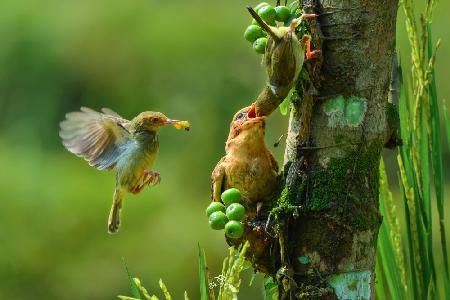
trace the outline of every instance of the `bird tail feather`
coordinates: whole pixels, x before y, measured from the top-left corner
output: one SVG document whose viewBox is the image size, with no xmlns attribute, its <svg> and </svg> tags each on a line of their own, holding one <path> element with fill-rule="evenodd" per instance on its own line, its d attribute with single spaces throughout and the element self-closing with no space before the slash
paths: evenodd
<svg viewBox="0 0 450 300">
<path fill-rule="evenodd" d="M 114 193 L 113 199 L 113 203 L 110 212 L 108 222 L 108 233 L 113 234 L 118 232 L 120 225 L 120 213 L 122 206 L 123 193 L 116 189 Z"/>
</svg>

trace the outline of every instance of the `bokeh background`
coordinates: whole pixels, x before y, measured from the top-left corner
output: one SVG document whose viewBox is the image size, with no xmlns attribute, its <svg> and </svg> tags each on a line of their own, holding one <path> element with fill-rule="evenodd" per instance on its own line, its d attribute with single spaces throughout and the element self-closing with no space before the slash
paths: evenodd
<svg viewBox="0 0 450 300">
<path fill-rule="evenodd" d="M 233 0 L 226 1 L 80 0 L 76 1 L 58 0 L 1 0 L 0 8 L 0 299 L 112 299 L 119 294 L 129 294 L 129 287 L 124 269 L 123 259 L 133 274 L 139 277 L 152 292 L 159 293 L 157 282 L 162 277 L 175 299 L 180 299 L 185 289 L 193 300 L 198 298 L 197 243 L 204 247 L 212 274 L 219 274 L 227 249 L 222 234 L 209 229 L 204 211 L 209 201 L 210 172 L 223 154 L 229 122 L 234 112 L 250 103 L 262 88 L 265 80 L 260 58 L 243 38 L 243 30 L 251 22 L 244 5 L 258 2 Z M 97 109 L 108 106 L 128 119 L 145 110 L 162 111 L 170 117 L 189 120 L 193 127 L 189 133 L 166 127 L 160 131 L 160 153 L 154 168 L 162 173 L 162 184 L 126 199 L 121 232 L 113 236 L 106 234 L 106 223 L 115 182 L 112 172 L 99 172 L 63 149 L 58 136 L 58 124 L 67 112 L 79 109 L 82 105 Z M 443 38 L 436 67 L 439 97 L 449 99 L 450 38 L 449 1 L 441 1 L 435 14 L 433 29 L 434 36 Z M 284 144 L 277 148 L 270 146 L 286 131 L 288 119 L 275 112 L 268 122 L 267 143 L 281 163 Z M 250 269 L 242 283 L 242 299 L 260 299 L 260 275 L 249 288 Z M 410 59 L 404 30 L 403 11 L 399 10 L 398 44 L 404 61 Z M 450 157 L 446 148 L 446 167 Z M 447 168 L 447 186 L 450 173 Z"/>
</svg>

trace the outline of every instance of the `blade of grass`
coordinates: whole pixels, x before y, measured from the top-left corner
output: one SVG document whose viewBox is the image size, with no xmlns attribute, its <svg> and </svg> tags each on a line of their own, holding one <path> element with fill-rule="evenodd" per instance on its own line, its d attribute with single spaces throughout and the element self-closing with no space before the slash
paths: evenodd
<svg viewBox="0 0 450 300">
<path fill-rule="evenodd" d="M 431 200 L 431 194 L 430 163 L 429 159 L 430 155 L 429 150 L 429 136 L 428 132 L 429 124 L 429 107 L 424 103 L 419 106 L 420 112 L 420 128 L 421 134 L 419 150 L 420 164 L 420 169 L 422 184 L 421 183 L 422 189 L 418 190 L 419 197 L 416 197 L 420 209 L 418 215 L 421 221 L 418 226 L 419 232 L 418 239 L 419 237 L 420 253 L 422 264 L 424 286 L 428 288 L 430 286 L 436 287 L 435 280 L 436 280 L 433 259 L 433 254 L 432 223 Z M 428 284 L 432 281 L 432 285 Z"/>
<path fill-rule="evenodd" d="M 444 121 L 446 130 L 447 138 L 447 144 L 449 151 L 450 149 L 450 118 L 448 110 L 445 99 L 443 102 L 444 114 Z"/>
<path fill-rule="evenodd" d="M 413 300 L 417 298 L 416 295 L 418 294 L 417 287 L 417 281 L 415 269 L 415 265 L 413 255 L 413 247 L 411 237 L 411 230 L 409 224 L 411 221 L 409 210 L 407 204 L 407 200 L 405 191 L 402 182 L 400 174 L 399 173 L 398 178 L 400 189 L 400 193 L 403 205 L 404 205 L 404 212 L 405 216 L 404 220 L 405 234 L 406 237 L 403 241 L 403 246 L 405 254 L 406 268 L 407 287 L 406 293 L 408 297 L 406 298 Z"/>
<path fill-rule="evenodd" d="M 379 300 L 386 300 L 387 296 L 386 289 L 384 284 L 385 280 L 384 271 L 382 267 L 381 258 L 379 251 L 377 249 L 377 258 L 375 270 L 376 274 L 375 289 L 376 298 Z M 378 236 L 377 247 L 383 247 L 381 246 L 380 245 L 380 238 L 381 231 Z"/>
<path fill-rule="evenodd" d="M 142 299 L 142 297 L 136 284 L 132 277 L 126 264 L 124 260 L 123 261 L 125 269 L 126 272 L 129 280 L 131 292 L 132 296 L 137 299 Z"/>
<path fill-rule="evenodd" d="M 406 285 L 404 256 L 402 252 L 400 228 L 398 222 L 396 208 L 393 202 L 392 195 L 389 189 L 387 176 L 383 158 L 380 161 L 380 182 L 379 195 L 380 211 L 383 217 L 383 222 L 380 229 L 378 249 L 381 257 L 386 281 L 390 291 L 390 295 L 394 297 L 394 299 L 405 299 Z"/>
<path fill-rule="evenodd" d="M 206 262 L 205 254 L 203 249 L 198 244 L 198 261 L 199 273 L 200 293 L 200 299 L 203 300 L 210 300 L 209 297 L 209 291 L 208 276 Z"/>
<path fill-rule="evenodd" d="M 405 199 L 405 209 L 407 218 L 406 220 L 406 224 L 408 231 L 408 237 L 407 244 L 410 249 L 411 263 L 410 267 L 414 276 L 413 281 L 414 293 L 418 299 L 423 299 L 424 284 L 422 274 L 423 276 L 422 266 L 421 250 L 420 244 L 419 233 L 420 221 L 416 207 L 417 204 L 416 199 L 417 198 L 414 190 L 408 182 L 407 172 L 412 173 L 412 167 L 408 166 L 405 170 L 402 159 L 398 155 L 397 159 L 400 171 L 401 185 L 403 188 Z"/>
<path fill-rule="evenodd" d="M 431 152 L 435 191 L 439 218 L 440 239 L 443 256 L 444 266 L 444 293 L 448 300 L 450 297 L 449 273 L 447 245 L 446 242 L 446 233 L 444 219 L 444 185 L 443 172 L 442 149 L 440 123 L 440 114 L 438 105 L 434 66 L 431 66 L 430 73 L 431 79 L 428 90 L 430 100 L 431 120 Z M 427 44 L 428 61 L 433 61 L 433 50 L 431 26 L 429 20 L 426 23 L 427 37 L 428 35 Z"/>
</svg>

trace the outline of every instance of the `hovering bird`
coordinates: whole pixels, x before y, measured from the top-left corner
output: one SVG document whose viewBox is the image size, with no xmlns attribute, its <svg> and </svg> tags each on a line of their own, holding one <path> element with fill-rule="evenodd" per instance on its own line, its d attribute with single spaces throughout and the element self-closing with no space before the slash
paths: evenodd
<svg viewBox="0 0 450 300">
<path fill-rule="evenodd" d="M 213 201 L 221 201 L 221 193 L 225 190 L 231 188 L 236 188 L 240 190 L 242 197 L 242 202 L 250 215 L 257 213 L 260 208 L 265 204 L 269 204 L 275 195 L 278 184 L 277 178 L 278 166 L 276 161 L 272 154 L 267 148 L 264 141 L 265 131 L 265 121 L 266 117 L 256 115 L 256 110 L 255 103 L 242 109 L 235 114 L 230 125 L 230 130 L 225 149 L 227 154 L 218 162 L 212 174 L 212 197 Z"/>
<path fill-rule="evenodd" d="M 189 130 L 190 126 L 188 122 L 170 119 L 160 112 L 143 112 L 130 121 L 126 120 L 113 111 L 107 108 L 103 108 L 101 113 L 86 107 L 81 107 L 80 111 L 67 113 L 65 120 L 60 123 L 60 136 L 66 149 L 84 159 L 92 166 L 100 170 L 116 169 L 116 186 L 113 198 L 113 202 L 108 221 L 108 233 L 114 233 L 118 231 L 120 224 L 120 212 L 122 205 L 122 201 L 126 193 L 138 194 L 146 186 L 159 184 L 161 179 L 159 172 L 151 170 L 157 154 L 159 146 L 157 131 L 165 125 L 173 125 L 175 128 Z"/>
</svg>

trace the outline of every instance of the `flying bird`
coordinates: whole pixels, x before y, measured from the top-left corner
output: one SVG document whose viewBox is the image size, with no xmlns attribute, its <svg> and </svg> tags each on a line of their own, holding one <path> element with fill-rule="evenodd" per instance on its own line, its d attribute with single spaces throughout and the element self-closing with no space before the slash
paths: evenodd
<svg viewBox="0 0 450 300">
<path fill-rule="evenodd" d="M 111 109 L 103 108 L 101 113 L 86 107 L 81 107 L 80 111 L 67 113 L 65 120 L 60 123 L 60 136 L 66 149 L 78 156 L 83 158 L 92 166 L 100 170 L 109 170 L 114 169 L 116 174 L 116 185 L 113 197 L 113 202 L 108 221 L 108 233 L 114 233 L 118 231 L 120 224 L 120 211 L 122 207 L 122 201 L 127 193 L 137 194 L 145 187 L 151 184 L 155 185 L 160 183 L 161 179 L 160 173 L 151 169 L 157 154 L 159 146 L 157 132 L 161 127 L 172 124 L 175 128 L 189 130 L 190 126 L 188 122 L 170 119 L 160 112 L 145 111 L 141 113 L 130 121 L 123 118 Z"/>
</svg>

